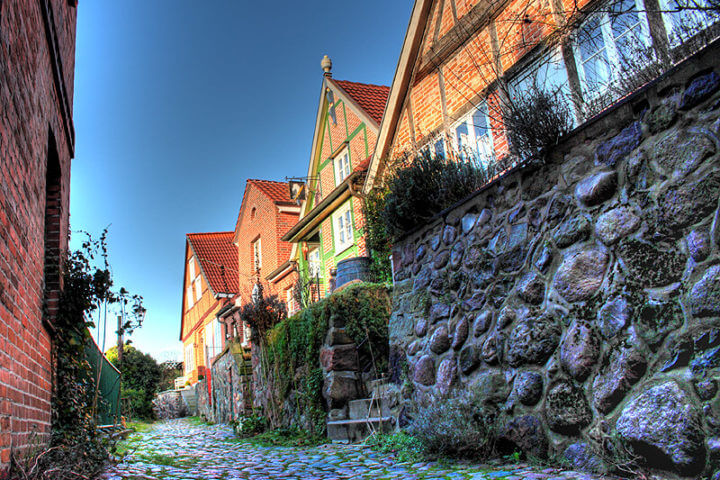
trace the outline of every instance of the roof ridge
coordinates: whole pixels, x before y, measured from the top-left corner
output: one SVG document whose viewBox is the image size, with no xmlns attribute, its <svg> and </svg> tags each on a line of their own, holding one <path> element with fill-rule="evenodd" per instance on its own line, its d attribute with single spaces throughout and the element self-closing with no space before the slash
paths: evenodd
<svg viewBox="0 0 720 480">
<path fill-rule="evenodd" d="M 234 234 L 234 231 L 216 231 L 214 232 L 196 232 L 186 233 L 187 236 L 194 235 L 208 235 L 229 234 Z"/>
<path fill-rule="evenodd" d="M 350 80 L 346 80 L 332 79 L 337 82 L 341 82 L 352 83 L 352 84 L 368 86 L 374 87 L 385 88 L 389 89 L 390 87 L 391 86 L 377 84 L 360 82 Z"/>
<path fill-rule="evenodd" d="M 257 179 L 253 179 L 249 178 L 248 177 L 247 182 L 262 182 L 281 183 L 288 183 L 287 181 L 277 180 Z"/>
</svg>

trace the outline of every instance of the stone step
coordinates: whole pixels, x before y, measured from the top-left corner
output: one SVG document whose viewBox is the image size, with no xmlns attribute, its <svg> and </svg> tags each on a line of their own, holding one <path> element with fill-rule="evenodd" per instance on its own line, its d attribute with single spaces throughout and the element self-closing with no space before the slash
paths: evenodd
<svg viewBox="0 0 720 480">
<path fill-rule="evenodd" d="M 369 398 L 353 400 L 348 403 L 348 419 L 364 419 L 368 417 L 374 418 L 381 417 L 385 417 L 390 415 L 389 401 L 384 398 L 378 398 L 374 399 Z"/>
<path fill-rule="evenodd" d="M 385 417 L 377 417 L 364 419 L 360 420 L 358 419 L 327 421 L 327 435 L 329 439 L 335 442 L 342 441 L 353 443 L 360 442 L 367 438 L 372 432 L 370 425 L 376 430 L 388 433 L 393 430 L 394 420 L 390 415 Z"/>
</svg>

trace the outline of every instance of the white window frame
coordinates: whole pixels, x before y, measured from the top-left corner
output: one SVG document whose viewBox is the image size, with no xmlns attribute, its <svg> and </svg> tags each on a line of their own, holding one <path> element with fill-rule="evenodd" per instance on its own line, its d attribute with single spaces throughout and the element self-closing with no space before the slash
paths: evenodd
<svg viewBox="0 0 720 480">
<path fill-rule="evenodd" d="M 187 310 L 191 310 L 194 305 L 193 288 L 192 284 L 186 287 L 186 292 Z"/>
<path fill-rule="evenodd" d="M 495 160 L 494 141 L 491 130 L 491 124 L 487 104 L 483 101 L 481 104 L 472 109 L 464 115 L 456 122 L 452 126 L 452 132 L 453 146 L 460 159 L 467 162 L 472 162 L 481 167 L 486 167 Z M 485 123 L 484 128 L 476 124 L 476 118 L 483 118 Z M 457 131 L 463 127 L 465 128 L 467 133 L 462 134 Z"/>
<path fill-rule="evenodd" d="M 323 271 L 322 264 L 319 247 L 315 247 L 308 252 L 308 273 L 311 279 L 318 278 L 323 278 Z M 318 258 L 312 258 L 316 256 Z"/>
<path fill-rule="evenodd" d="M 195 261 L 195 257 L 193 256 L 192 255 L 189 261 L 189 266 L 190 280 L 193 281 L 196 277 Z"/>
<path fill-rule="evenodd" d="M 294 304 L 293 300 L 294 300 L 293 290 L 292 286 L 291 288 L 286 289 L 286 304 L 287 306 L 288 316 L 294 314 L 294 307 L 293 309 Z"/>
<path fill-rule="evenodd" d="M 426 154 L 434 156 L 440 156 L 444 158 L 447 158 L 448 143 L 444 135 L 439 135 L 429 141 L 419 150 L 421 154 Z"/>
<path fill-rule="evenodd" d="M 194 352 L 194 343 L 189 343 L 185 348 L 185 371 L 186 375 L 190 373 L 195 369 Z"/>
<path fill-rule="evenodd" d="M 335 246 L 335 254 L 338 254 L 354 245 L 354 237 L 351 205 L 349 202 L 338 209 L 338 210 L 333 216 L 333 226 Z"/>
<path fill-rule="evenodd" d="M 252 243 L 252 251 L 253 256 L 252 258 L 254 272 L 262 268 L 262 253 L 261 238 L 259 237 L 254 241 Z"/>
<path fill-rule="evenodd" d="M 344 179 L 348 177 L 352 171 L 350 159 L 349 150 L 346 146 L 333 160 L 334 169 L 335 177 L 335 182 L 336 186 L 340 185 Z"/>
<path fill-rule="evenodd" d="M 196 298 L 196 303 L 199 302 L 202 296 L 202 286 L 201 277 L 199 276 L 195 278 L 194 283 L 194 287 Z"/>
<path fill-rule="evenodd" d="M 602 41 L 602 47 L 597 47 L 595 53 L 587 58 L 583 58 L 581 41 L 588 40 L 588 36 L 579 36 L 573 46 L 575 59 L 584 100 L 592 101 L 608 93 L 612 84 L 616 83 L 623 74 L 623 59 L 618 44 L 618 40 L 625 35 L 629 35 L 633 29 L 639 25 L 641 47 L 648 51 L 651 46 L 651 40 L 648 21 L 645 12 L 644 0 L 634 0 L 637 19 L 632 30 L 628 29 L 616 37 L 612 27 L 611 14 L 612 7 L 608 6 L 602 9 L 603 11 L 592 14 L 585 20 L 578 30 L 579 33 L 592 22 L 597 22 L 600 29 L 600 38 L 597 40 Z M 605 78 L 603 85 L 590 85 L 587 79 L 586 64 L 601 55 L 605 57 L 598 65 L 604 70 L 603 74 Z M 622 3 L 616 0 L 615 4 Z"/>
<path fill-rule="evenodd" d="M 206 366 L 210 367 L 211 361 L 214 357 L 215 353 L 214 345 L 213 324 L 214 320 L 209 323 L 205 325 L 204 346 L 204 350 L 205 362 Z"/>
<path fill-rule="evenodd" d="M 251 330 L 249 326 L 246 322 L 242 321 L 242 325 L 243 337 L 241 344 L 242 347 L 246 348 L 250 347 L 250 342 Z"/>
</svg>

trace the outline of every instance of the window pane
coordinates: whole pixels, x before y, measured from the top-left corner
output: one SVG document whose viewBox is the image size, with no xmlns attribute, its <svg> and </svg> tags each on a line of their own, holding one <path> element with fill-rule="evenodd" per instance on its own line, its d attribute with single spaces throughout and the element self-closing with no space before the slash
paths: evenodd
<svg viewBox="0 0 720 480">
<path fill-rule="evenodd" d="M 352 238 L 352 224 L 351 213 L 349 209 L 344 214 L 345 218 L 346 240 L 346 242 L 350 243 Z"/>
<path fill-rule="evenodd" d="M 465 158 L 465 150 L 469 144 L 469 132 L 467 122 L 464 121 L 456 127 L 456 138 L 458 154 L 459 154 L 461 158 Z"/>
<path fill-rule="evenodd" d="M 588 96 L 592 97 L 601 93 L 607 88 L 610 80 L 609 69 L 609 62 L 607 52 L 602 33 L 601 18 L 597 16 L 588 20 L 584 26 L 579 30 L 578 43 L 578 48 L 583 75 L 583 92 Z"/>
<path fill-rule="evenodd" d="M 609 15 L 612 33 L 619 58 L 622 63 L 635 62 L 644 58 L 644 49 L 646 40 L 641 27 L 640 19 L 637 12 L 635 0 L 620 0 L 614 4 Z"/>
<path fill-rule="evenodd" d="M 442 139 L 437 140 L 434 145 L 435 149 L 435 155 L 439 157 L 445 157 L 445 152 L 444 139 L 440 138 Z"/>
<path fill-rule="evenodd" d="M 344 220 L 342 216 L 338 217 L 338 238 L 340 245 L 342 245 L 346 242 L 345 237 L 344 224 Z"/>
</svg>

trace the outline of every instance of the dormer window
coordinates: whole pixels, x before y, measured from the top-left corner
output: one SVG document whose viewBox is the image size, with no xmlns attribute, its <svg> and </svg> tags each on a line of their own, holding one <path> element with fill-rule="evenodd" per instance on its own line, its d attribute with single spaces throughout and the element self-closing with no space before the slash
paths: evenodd
<svg viewBox="0 0 720 480">
<path fill-rule="evenodd" d="M 335 157 L 334 161 L 336 186 L 340 184 L 346 177 L 350 175 L 351 171 L 351 167 L 348 148 L 345 148 L 340 154 Z"/>
</svg>

